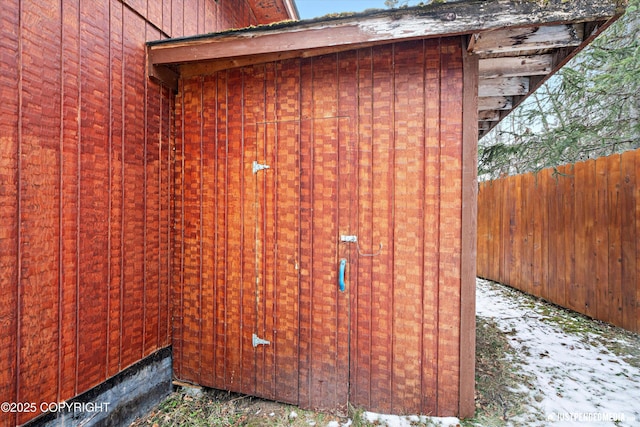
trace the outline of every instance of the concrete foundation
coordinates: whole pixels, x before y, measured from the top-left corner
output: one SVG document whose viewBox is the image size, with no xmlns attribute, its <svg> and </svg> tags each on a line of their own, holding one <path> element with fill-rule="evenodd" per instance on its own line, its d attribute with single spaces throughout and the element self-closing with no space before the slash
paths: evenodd
<svg viewBox="0 0 640 427">
<path fill-rule="evenodd" d="M 48 404 L 50 411 L 24 425 L 31 427 L 76 426 L 128 426 L 135 418 L 146 414 L 154 406 L 160 402 L 172 392 L 172 349 L 168 347 L 158 351 L 121 372 L 103 383 L 84 393 L 65 402 Z"/>
</svg>

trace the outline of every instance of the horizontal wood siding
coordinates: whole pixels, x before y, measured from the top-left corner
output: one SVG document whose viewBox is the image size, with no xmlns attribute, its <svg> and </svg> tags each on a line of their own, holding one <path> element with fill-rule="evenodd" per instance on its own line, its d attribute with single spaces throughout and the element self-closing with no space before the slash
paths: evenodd
<svg viewBox="0 0 640 427">
<path fill-rule="evenodd" d="M 338 401 L 337 409 L 345 408 L 347 392 L 350 403 L 378 412 L 453 415 L 459 411 L 463 159 L 462 140 L 463 67 L 461 41 L 456 37 L 387 45 L 312 58 L 263 64 L 181 79 L 176 109 L 176 225 L 175 257 L 173 277 L 174 363 L 176 376 L 182 380 L 282 399 L 308 407 L 327 407 L 327 402 Z M 267 254 L 264 268 L 275 278 L 264 289 L 278 297 L 266 325 L 279 335 L 286 329 L 288 345 L 275 348 L 273 358 L 266 360 L 246 342 L 251 322 L 261 322 L 261 310 L 256 311 L 254 262 Z M 273 161 L 264 192 L 275 195 L 276 224 L 256 218 L 247 153 L 255 147 Z M 348 259 L 346 294 L 336 292 L 338 259 Z M 300 267 L 287 288 L 279 287 L 281 274 L 292 264 Z M 358 235 L 360 252 L 354 244 L 339 242 L 340 234 Z M 258 254 L 254 250 L 261 229 L 270 230 Z M 282 381 L 299 385 L 294 394 L 283 396 Z M 275 385 L 263 375 L 274 364 L 284 371 L 275 373 Z M 253 122 L 263 123 L 256 142 Z M 469 229 L 475 220 L 471 210 L 466 216 Z M 465 259 L 475 263 L 474 252 Z M 464 162 L 474 163 L 473 155 Z"/>
<path fill-rule="evenodd" d="M 639 300 L 640 296 L 640 248 L 638 244 L 640 221 L 640 187 L 636 179 L 640 161 L 640 150 L 559 167 L 556 174 L 551 168 L 536 174 L 509 177 L 481 183 L 478 204 L 478 276 L 504 283 L 557 304 L 635 332 L 640 332 Z"/>
<path fill-rule="evenodd" d="M 171 140 L 174 93 L 148 80 L 145 71 L 145 41 L 252 24 L 249 13 L 218 16 L 223 12 L 214 0 L 146 2 L 55 0 L 26 2 L 4 1 L 0 18 L 0 248 L 0 328 L 0 402 L 61 402 L 85 391 L 170 343 L 169 310 L 171 199 L 173 172 Z M 0 412 L 0 426 L 24 423 L 39 413 L 12 413 Z"/>
</svg>

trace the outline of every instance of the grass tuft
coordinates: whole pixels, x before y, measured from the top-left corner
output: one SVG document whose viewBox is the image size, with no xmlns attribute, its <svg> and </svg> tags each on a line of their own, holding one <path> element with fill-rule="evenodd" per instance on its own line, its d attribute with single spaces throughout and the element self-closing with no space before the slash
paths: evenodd
<svg viewBox="0 0 640 427">
<path fill-rule="evenodd" d="M 501 331 L 492 319 L 476 317 L 476 412 L 474 418 L 463 420 L 462 426 L 491 426 L 498 427 L 507 425 L 509 420 L 525 412 L 529 402 L 530 396 L 527 390 L 522 387 L 532 383 L 532 378 L 522 373 L 516 351 L 509 345 L 509 334 Z"/>
</svg>

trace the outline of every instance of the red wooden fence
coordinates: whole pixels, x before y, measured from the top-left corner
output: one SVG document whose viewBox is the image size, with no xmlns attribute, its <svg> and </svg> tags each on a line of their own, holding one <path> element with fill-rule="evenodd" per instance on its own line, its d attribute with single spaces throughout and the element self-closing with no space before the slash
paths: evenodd
<svg viewBox="0 0 640 427">
<path fill-rule="evenodd" d="M 547 169 L 535 174 L 519 175 L 482 183 L 479 190 L 478 207 L 478 253 L 477 262 L 478 276 L 504 283 L 557 304 L 635 332 L 640 332 L 640 244 L 640 187 L 635 176 L 640 176 L 640 149 L 617 155 L 560 167 L 556 171 Z"/>
</svg>

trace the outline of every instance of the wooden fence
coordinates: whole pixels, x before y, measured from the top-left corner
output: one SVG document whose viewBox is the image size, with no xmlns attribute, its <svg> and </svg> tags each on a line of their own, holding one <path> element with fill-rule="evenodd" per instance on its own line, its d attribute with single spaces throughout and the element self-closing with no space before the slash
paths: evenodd
<svg viewBox="0 0 640 427">
<path fill-rule="evenodd" d="M 542 171 L 537 174 L 526 174 L 480 183 L 478 202 L 478 249 L 477 264 L 478 276 L 506 284 L 554 303 L 635 332 L 640 332 L 640 202 L 640 166 L 640 150 L 625 153 Z"/>
</svg>

